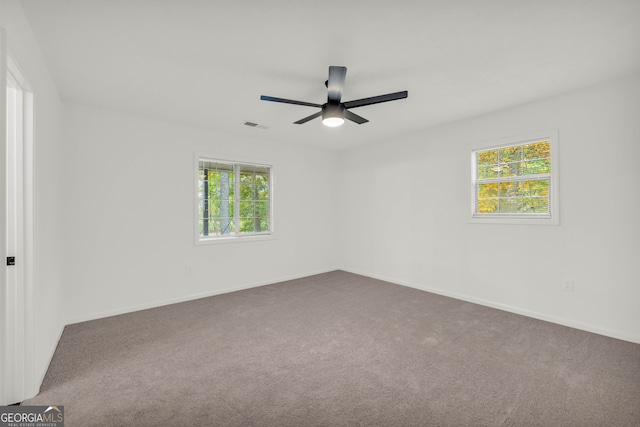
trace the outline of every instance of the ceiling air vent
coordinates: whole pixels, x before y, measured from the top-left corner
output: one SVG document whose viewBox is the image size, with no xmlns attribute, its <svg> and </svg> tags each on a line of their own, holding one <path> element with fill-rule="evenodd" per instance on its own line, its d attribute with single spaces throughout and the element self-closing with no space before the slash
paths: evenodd
<svg viewBox="0 0 640 427">
<path fill-rule="evenodd" d="M 251 127 L 257 128 L 260 129 L 268 129 L 268 127 L 263 125 L 258 124 L 253 122 L 246 121 L 245 123 L 244 121 L 244 125 Z"/>
</svg>

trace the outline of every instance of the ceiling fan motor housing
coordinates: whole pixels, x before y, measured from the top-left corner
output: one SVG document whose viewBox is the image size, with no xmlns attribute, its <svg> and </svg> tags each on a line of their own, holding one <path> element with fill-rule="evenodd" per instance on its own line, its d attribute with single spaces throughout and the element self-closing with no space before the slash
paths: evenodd
<svg viewBox="0 0 640 427">
<path fill-rule="evenodd" d="M 333 117 L 340 118 L 344 119 L 345 115 L 345 108 L 343 104 L 336 104 L 326 103 L 322 108 L 322 119 L 333 118 Z"/>
</svg>

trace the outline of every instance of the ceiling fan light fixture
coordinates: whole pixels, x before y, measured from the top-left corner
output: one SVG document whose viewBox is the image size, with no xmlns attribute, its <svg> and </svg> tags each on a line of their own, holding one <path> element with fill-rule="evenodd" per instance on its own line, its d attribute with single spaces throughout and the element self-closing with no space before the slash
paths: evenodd
<svg viewBox="0 0 640 427">
<path fill-rule="evenodd" d="M 344 122 L 344 107 L 341 105 L 334 105 L 328 104 L 323 107 L 322 114 L 322 122 L 325 126 L 332 127 L 336 127 L 341 126 Z"/>
<path fill-rule="evenodd" d="M 336 127 L 340 126 L 344 123 L 344 119 L 340 117 L 325 117 L 327 118 L 323 118 L 322 122 L 325 126 L 332 127 Z"/>
</svg>

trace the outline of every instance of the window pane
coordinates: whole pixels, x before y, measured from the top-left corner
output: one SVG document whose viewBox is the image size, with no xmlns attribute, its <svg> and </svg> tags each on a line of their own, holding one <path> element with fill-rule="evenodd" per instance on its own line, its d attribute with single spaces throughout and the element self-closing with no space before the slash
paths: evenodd
<svg viewBox="0 0 640 427">
<path fill-rule="evenodd" d="M 233 217 L 222 217 L 221 215 L 220 220 L 219 226 L 220 234 L 223 235 L 227 235 L 231 234 L 234 230 L 235 229 L 234 225 L 234 221 Z"/>
<path fill-rule="evenodd" d="M 522 175 L 522 163 L 520 162 L 511 162 L 513 163 L 509 163 L 503 164 L 501 165 L 500 176 L 509 177 L 514 176 L 518 176 Z"/>
<path fill-rule="evenodd" d="M 269 180 L 268 175 L 256 175 L 256 184 L 257 200 L 269 200 Z"/>
<path fill-rule="evenodd" d="M 549 180 L 531 180 L 529 181 L 523 181 L 523 194 L 526 196 L 549 196 Z"/>
<path fill-rule="evenodd" d="M 550 159 L 541 159 L 537 160 L 533 160 L 529 161 L 523 163 L 523 174 L 525 175 L 542 174 L 546 174 L 550 173 Z"/>
<path fill-rule="evenodd" d="M 524 160 L 537 159 L 541 159 L 550 158 L 550 141 L 542 141 L 531 144 L 526 145 L 523 147 L 524 155 Z"/>
<path fill-rule="evenodd" d="M 260 218 L 265 218 L 269 217 L 269 202 L 265 202 L 259 201 L 256 202 L 252 201 L 240 201 L 240 217 L 245 218 L 251 218 L 255 217 Z"/>
<path fill-rule="evenodd" d="M 211 161 L 199 160 L 199 169 L 201 170 L 220 171 L 233 172 L 233 164 L 219 162 Z"/>
<path fill-rule="evenodd" d="M 494 165 L 498 163 L 498 150 L 490 150 L 488 151 L 478 152 L 476 156 L 476 164 L 479 166 L 490 165 Z"/>
<path fill-rule="evenodd" d="M 229 198 L 233 199 L 234 195 L 235 183 L 235 173 L 230 173 L 224 172 L 220 174 L 220 192 L 221 198 L 225 198 L 229 197 Z"/>
<path fill-rule="evenodd" d="M 497 211 L 498 207 L 498 201 L 497 197 L 492 199 L 486 199 L 478 200 L 477 211 L 477 213 L 494 213 Z"/>
<path fill-rule="evenodd" d="M 256 173 L 250 173 L 248 172 L 241 174 L 241 185 L 240 200 L 269 200 L 269 180 L 268 169 L 266 175 L 261 172 L 265 169 L 262 168 L 251 166 L 251 168 L 256 170 Z"/>
<path fill-rule="evenodd" d="M 198 218 L 203 218 L 204 214 L 204 204 L 203 200 L 199 200 L 198 207 Z M 202 229 L 202 227 L 199 228 Z"/>
<path fill-rule="evenodd" d="M 499 213 L 518 213 L 520 204 L 519 203 L 519 199 L 515 198 L 501 198 L 499 201 Z"/>
<path fill-rule="evenodd" d="M 549 213 L 549 199 L 545 197 L 539 197 L 541 198 L 536 198 L 532 201 L 534 201 L 534 212 L 539 213 Z"/>
<path fill-rule="evenodd" d="M 209 227 L 209 235 L 220 235 L 220 219 L 218 218 L 212 218 L 208 221 Z"/>
<path fill-rule="evenodd" d="M 499 184 L 499 193 L 500 197 L 513 197 L 518 196 L 522 194 L 522 182 L 503 182 Z"/>
<path fill-rule="evenodd" d="M 269 216 L 269 203 L 267 202 L 256 202 L 255 205 L 255 216 L 261 218 L 268 218 Z"/>
<path fill-rule="evenodd" d="M 514 147 L 507 147 L 499 149 L 500 163 L 504 163 L 522 161 L 522 146 L 516 146 Z"/>
<path fill-rule="evenodd" d="M 270 171 L 269 167 L 265 167 L 257 166 L 255 168 L 255 173 L 256 175 L 269 176 L 270 172 Z"/>
<path fill-rule="evenodd" d="M 241 233 L 254 232 L 254 226 L 255 222 L 254 218 L 241 218 L 240 221 L 240 231 Z"/>
<path fill-rule="evenodd" d="M 253 165 L 241 164 L 239 166 L 240 172 L 241 174 L 254 175 L 269 175 L 269 167 L 257 165 Z"/>
<path fill-rule="evenodd" d="M 248 217 L 246 218 L 240 218 L 240 233 L 262 232 L 269 231 L 269 218 Z"/>
<path fill-rule="evenodd" d="M 240 200 L 253 200 L 256 195 L 255 179 L 254 175 L 242 174 L 240 176 Z"/>
<path fill-rule="evenodd" d="M 219 202 L 214 199 L 205 199 L 207 200 L 202 200 L 200 204 L 203 208 L 203 213 L 202 217 L 208 216 L 209 217 L 217 215 L 219 215 Z M 206 209 L 204 208 L 206 205 Z"/>
<path fill-rule="evenodd" d="M 232 218 L 233 218 L 235 214 L 236 204 L 233 200 L 234 199 L 230 199 L 228 205 L 228 216 Z M 221 210 L 221 216 L 225 215 L 224 214 L 224 210 L 222 208 Z M 223 207 L 226 205 L 223 203 L 221 203 L 221 207 Z"/>
<path fill-rule="evenodd" d="M 251 217 L 255 216 L 254 206 L 254 202 L 250 201 L 240 201 L 240 216 L 243 217 Z"/>
<path fill-rule="evenodd" d="M 548 198 L 544 197 L 539 197 L 537 198 L 525 198 L 524 200 L 523 213 L 549 213 Z"/>
<path fill-rule="evenodd" d="M 210 235 L 227 235 L 233 232 L 233 222 L 234 222 L 232 217 L 223 217 L 218 216 L 212 217 L 209 221 L 209 225 Z"/>
<path fill-rule="evenodd" d="M 478 199 L 493 198 L 498 197 L 498 183 L 491 183 L 487 184 L 478 184 Z"/>
<path fill-rule="evenodd" d="M 203 183 L 206 188 L 208 192 L 208 198 L 211 199 L 220 199 L 222 196 L 222 190 L 219 181 L 210 181 Z"/>
<path fill-rule="evenodd" d="M 225 216 L 234 217 L 234 204 L 232 200 L 226 199 L 215 199 L 210 201 L 210 215 L 221 216 Z"/>
<path fill-rule="evenodd" d="M 482 166 L 477 168 L 477 178 L 481 179 L 492 178 L 497 178 L 498 174 L 501 169 L 499 166 L 495 165 L 491 166 Z"/>
</svg>

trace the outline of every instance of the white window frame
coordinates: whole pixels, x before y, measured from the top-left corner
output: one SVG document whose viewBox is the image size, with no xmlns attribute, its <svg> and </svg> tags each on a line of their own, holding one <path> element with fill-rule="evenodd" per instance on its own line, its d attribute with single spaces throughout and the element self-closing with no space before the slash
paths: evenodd
<svg viewBox="0 0 640 427">
<path fill-rule="evenodd" d="M 234 156 L 206 153 L 195 153 L 194 158 L 194 241 L 195 245 L 202 245 L 256 241 L 272 240 L 276 238 L 275 232 L 274 209 L 274 197 L 275 167 L 273 162 L 238 156 Z M 231 164 L 235 164 L 234 169 L 241 165 L 265 167 L 269 167 L 269 231 L 257 233 L 243 233 L 235 232 L 228 235 L 200 237 L 199 216 L 199 163 L 201 160 Z M 234 223 L 238 223 L 239 209 L 236 209 Z M 238 181 L 236 182 L 237 189 L 239 187 Z M 237 180 L 240 176 L 236 174 Z"/>
<path fill-rule="evenodd" d="M 518 136 L 470 146 L 471 156 L 470 179 L 470 217 L 468 222 L 480 224 L 559 225 L 559 171 L 558 152 L 559 146 L 557 128 Z M 516 213 L 476 214 L 477 188 L 476 153 L 483 151 L 528 144 L 548 139 L 550 147 L 551 172 L 549 176 L 549 214 L 520 214 Z"/>
</svg>

